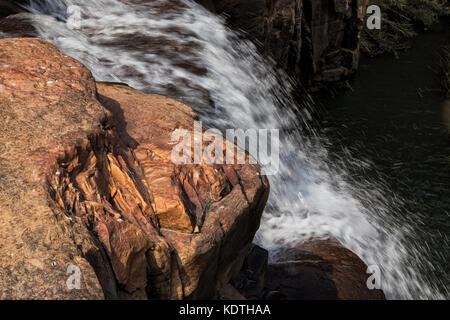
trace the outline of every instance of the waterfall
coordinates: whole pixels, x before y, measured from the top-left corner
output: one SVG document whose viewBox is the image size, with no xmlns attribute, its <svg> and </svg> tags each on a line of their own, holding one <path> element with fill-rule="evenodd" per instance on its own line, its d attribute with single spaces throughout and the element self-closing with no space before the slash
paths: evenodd
<svg viewBox="0 0 450 320">
<path fill-rule="evenodd" d="M 277 250 L 284 245 L 313 237 L 333 236 L 345 246 L 360 256 L 367 265 L 378 265 L 381 271 L 382 287 L 388 298 L 413 299 L 445 298 L 448 292 L 438 292 L 437 285 L 440 280 L 432 276 L 433 266 L 426 260 L 426 249 L 414 236 L 412 226 L 421 222 L 418 214 L 411 215 L 397 214 L 402 200 L 388 195 L 382 181 L 369 181 L 348 176 L 347 166 L 368 166 L 363 159 L 346 158 L 339 161 L 330 161 L 327 152 L 327 139 L 309 125 L 314 106 L 306 94 L 303 103 L 298 104 L 292 96 L 293 84 L 287 75 L 274 67 L 273 63 L 261 57 L 254 45 L 226 26 L 224 18 L 213 14 L 190 0 L 157 0 L 153 1 L 125 0 L 57 0 L 39 1 L 31 1 L 27 9 L 39 36 L 54 44 L 65 53 L 83 62 L 93 73 L 96 80 L 122 82 L 146 92 L 162 94 L 179 100 L 194 108 L 206 126 L 224 130 L 233 128 L 280 129 L 280 165 L 278 173 L 270 176 L 271 193 L 255 241 L 270 251 L 271 257 L 276 256 Z M 76 14 L 81 20 L 79 26 L 73 23 Z"/>
</svg>

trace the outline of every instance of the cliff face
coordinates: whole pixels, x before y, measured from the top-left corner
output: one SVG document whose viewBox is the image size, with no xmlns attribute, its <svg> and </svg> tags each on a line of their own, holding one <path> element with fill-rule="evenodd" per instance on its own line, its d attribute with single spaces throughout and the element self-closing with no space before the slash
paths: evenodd
<svg viewBox="0 0 450 320">
<path fill-rule="evenodd" d="M 268 183 L 257 165 L 221 165 L 197 164 L 175 165 L 171 160 L 171 132 L 182 127 L 191 133 L 197 116 L 189 107 L 166 97 L 145 94 L 121 84 L 95 83 L 90 71 L 77 61 L 65 55 L 42 39 L 0 39 L 0 216 L 0 299 L 100 299 L 104 298 L 147 299 L 213 298 L 239 270 L 258 227 L 269 190 Z M 81 273 L 81 288 L 71 290 L 66 283 L 70 275 L 66 270 L 72 265 L 78 267 Z"/>
<path fill-rule="evenodd" d="M 24 0 L 0 0 L 0 18 L 3 17 L 23 11 L 23 10 L 21 6 L 27 2 Z"/>
<path fill-rule="evenodd" d="M 230 25 L 246 32 L 247 36 L 257 43 L 264 54 L 273 58 L 277 65 L 305 84 L 312 85 L 322 82 L 332 82 L 342 80 L 357 70 L 359 58 L 359 36 L 362 26 L 367 0 L 212 0 L 215 12 L 227 15 Z M 206 7 L 211 8 L 212 4 L 208 1 Z"/>
</svg>

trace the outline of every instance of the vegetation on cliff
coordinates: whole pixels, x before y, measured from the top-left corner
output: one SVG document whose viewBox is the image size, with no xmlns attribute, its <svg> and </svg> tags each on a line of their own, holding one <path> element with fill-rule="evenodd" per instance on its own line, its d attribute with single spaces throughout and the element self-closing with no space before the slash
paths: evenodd
<svg viewBox="0 0 450 320">
<path fill-rule="evenodd" d="M 396 55 L 401 51 L 409 48 L 412 40 L 416 34 L 415 27 L 420 27 L 426 30 L 431 27 L 439 21 L 440 16 L 449 14 L 450 6 L 446 0 L 373 0 L 369 3 L 380 6 L 382 14 L 381 18 L 382 24 L 381 30 L 370 30 L 364 27 L 361 38 L 361 50 L 371 56 L 375 56 L 384 53 L 390 53 Z"/>
<path fill-rule="evenodd" d="M 387 53 L 393 54 L 398 57 L 398 53 L 411 47 L 412 39 L 417 35 L 416 30 L 420 28 L 427 30 L 437 23 L 441 17 L 450 15 L 450 3 L 446 0 L 371 0 L 369 4 L 375 4 L 380 6 L 382 14 L 381 19 L 382 26 L 380 30 L 371 30 L 364 28 L 361 35 L 360 47 L 361 51 L 372 57 L 380 54 Z M 446 95 L 450 97 L 450 46 L 447 45 L 440 49 L 440 68 L 442 87 Z"/>
</svg>

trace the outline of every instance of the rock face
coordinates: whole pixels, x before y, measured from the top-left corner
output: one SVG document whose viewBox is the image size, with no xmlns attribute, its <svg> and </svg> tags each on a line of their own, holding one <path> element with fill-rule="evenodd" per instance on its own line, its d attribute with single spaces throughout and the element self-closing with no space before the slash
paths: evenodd
<svg viewBox="0 0 450 320">
<path fill-rule="evenodd" d="M 287 70 L 290 74 L 304 83 L 311 86 L 319 83 L 334 82 L 344 79 L 357 70 L 359 58 L 359 36 L 368 0 L 213 0 L 215 12 L 226 14 L 231 25 L 246 32 L 249 37 L 258 43 L 262 52 L 275 60 L 278 66 Z"/>
<path fill-rule="evenodd" d="M 6 17 L 6 16 L 21 12 L 24 9 L 20 6 L 26 4 L 27 0 L 0 0 L 0 18 L 2 17 Z"/>
<path fill-rule="evenodd" d="M 30 18 L 23 13 L 16 14 L 10 15 L 4 18 L 0 19 L 0 37 L 5 38 L 28 37 L 38 37 L 38 34 L 32 24 L 32 21 L 30 21 Z"/>
<path fill-rule="evenodd" d="M 323 240 L 312 239 L 291 247 L 287 247 L 276 253 L 275 261 L 267 266 L 267 251 L 257 246 L 253 247 L 245 261 L 242 271 L 233 279 L 232 283 L 242 295 L 249 299 L 332 300 L 385 300 L 385 295 L 380 289 L 369 290 L 366 283 L 369 276 L 366 272 L 367 267 L 358 256 L 342 246 L 334 239 Z"/>
<path fill-rule="evenodd" d="M 171 160 L 172 143 L 171 134 L 176 128 L 192 131 L 196 115 L 189 107 L 166 97 L 145 94 L 121 84 L 95 83 L 90 71 L 77 61 L 63 54 L 50 44 L 40 39 L 2 39 L 0 46 L 0 199 L 0 298 L 92 299 L 97 298 L 148 299 L 214 298 L 239 270 L 249 249 L 268 195 L 268 183 L 257 164 L 227 165 L 191 164 L 175 165 Z M 81 288 L 70 290 L 67 286 L 67 268 L 72 264 L 81 270 Z"/>
</svg>

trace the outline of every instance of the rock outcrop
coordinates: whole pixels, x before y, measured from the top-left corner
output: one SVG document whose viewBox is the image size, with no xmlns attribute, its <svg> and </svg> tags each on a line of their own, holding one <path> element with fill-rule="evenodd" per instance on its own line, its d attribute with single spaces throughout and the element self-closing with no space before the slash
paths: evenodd
<svg viewBox="0 0 450 320">
<path fill-rule="evenodd" d="M 263 53 L 273 59 L 277 65 L 305 84 L 311 86 L 315 86 L 320 83 L 336 82 L 344 79 L 356 71 L 359 59 L 359 38 L 365 11 L 368 0 L 224 0 L 212 0 L 215 12 L 227 15 L 229 23 L 235 28 L 244 31 L 248 37 L 256 42 Z M 211 9 L 211 2 L 206 2 L 206 7 Z"/>
<path fill-rule="evenodd" d="M 259 166 L 250 164 L 234 165 L 189 164 L 175 165 L 171 160 L 172 143 L 170 134 L 176 129 L 192 130 L 197 116 L 189 107 L 166 97 L 145 94 L 122 84 L 95 83 L 91 73 L 79 62 L 65 55 L 42 39 L 0 39 L 0 215 L 0 298 L 79 299 L 148 299 L 215 298 L 240 269 L 259 224 L 261 214 L 268 196 L 268 183 Z M 68 266 L 79 268 L 81 276 L 81 289 L 68 289 Z"/>
<path fill-rule="evenodd" d="M 268 265 L 268 252 L 257 246 L 253 247 L 245 261 L 242 270 L 230 283 L 247 299 L 285 300 L 375 300 L 384 300 L 385 296 L 381 290 L 367 288 L 367 280 L 369 276 L 366 272 L 367 267 L 358 256 L 342 246 L 334 239 L 312 239 L 277 251 L 273 261 Z"/>
</svg>

